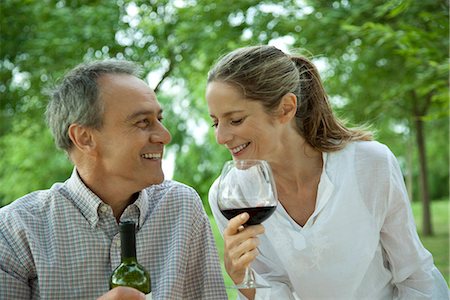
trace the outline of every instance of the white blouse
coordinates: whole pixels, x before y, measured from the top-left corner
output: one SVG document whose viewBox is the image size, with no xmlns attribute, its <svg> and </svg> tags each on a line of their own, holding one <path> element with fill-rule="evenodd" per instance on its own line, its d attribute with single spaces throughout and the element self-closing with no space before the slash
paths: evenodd
<svg viewBox="0 0 450 300">
<path fill-rule="evenodd" d="M 395 157 L 387 147 L 377 142 L 353 142 L 339 152 L 323 153 L 324 165 L 319 184 L 315 210 L 304 226 L 300 226 L 289 216 L 280 203 L 272 216 L 264 222 L 265 232 L 260 238 L 259 254 L 251 266 L 255 270 L 256 280 L 270 285 L 272 289 L 256 289 L 256 299 L 403 299 L 448 299 L 448 288 L 445 280 L 434 265 L 431 254 L 424 248 L 419 239 L 401 172 Z M 222 233 L 228 221 L 220 212 L 217 205 L 217 179 L 209 191 L 209 200 L 212 211 L 219 228 Z"/>
</svg>

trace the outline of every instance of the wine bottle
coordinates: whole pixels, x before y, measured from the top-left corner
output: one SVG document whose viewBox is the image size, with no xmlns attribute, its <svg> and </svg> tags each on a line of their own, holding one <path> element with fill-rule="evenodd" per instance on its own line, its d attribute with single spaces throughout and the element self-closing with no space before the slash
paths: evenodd
<svg viewBox="0 0 450 300">
<path fill-rule="evenodd" d="M 120 223 L 121 255 L 121 262 L 117 268 L 113 272 L 110 278 L 110 289 L 119 286 L 128 286 L 137 289 L 145 294 L 150 294 L 151 290 L 151 283 L 150 276 L 143 266 L 138 263 L 136 255 L 136 242 L 135 238 L 136 228 L 134 221 L 126 221 Z"/>
</svg>

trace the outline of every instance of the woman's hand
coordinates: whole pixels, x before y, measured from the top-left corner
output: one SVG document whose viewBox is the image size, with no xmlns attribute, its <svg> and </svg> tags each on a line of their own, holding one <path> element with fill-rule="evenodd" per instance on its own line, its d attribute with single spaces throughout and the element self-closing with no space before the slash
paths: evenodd
<svg viewBox="0 0 450 300">
<path fill-rule="evenodd" d="M 263 225 L 254 225 L 245 227 L 243 226 L 249 218 L 248 213 L 243 213 L 231 219 L 228 224 L 223 233 L 224 243 L 224 263 L 227 272 L 236 285 L 243 281 L 245 273 L 245 268 L 249 266 L 251 262 L 255 259 L 258 254 L 257 246 L 259 245 L 259 240 L 256 235 L 264 233 L 264 229 Z"/>
<path fill-rule="evenodd" d="M 101 296 L 96 300 L 145 300 L 145 295 L 136 289 L 129 287 L 120 286 L 114 288 Z"/>
</svg>

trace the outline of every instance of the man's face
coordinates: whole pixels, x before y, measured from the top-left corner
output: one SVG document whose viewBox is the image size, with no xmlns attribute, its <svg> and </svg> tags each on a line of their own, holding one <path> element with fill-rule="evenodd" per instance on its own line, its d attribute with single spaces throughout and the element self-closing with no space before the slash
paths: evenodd
<svg viewBox="0 0 450 300">
<path fill-rule="evenodd" d="M 160 183 L 165 179 L 161 166 L 164 145 L 170 142 L 171 136 L 167 129 L 162 125 L 162 111 L 154 93 L 143 81 L 134 76 L 121 74 L 108 74 L 101 76 L 98 80 L 100 93 L 99 98 L 104 104 L 103 127 L 93 132 L 96 148 L 95 177 L 102 176 L 101 180 L 116 182 L 125 188 L 134 191 L 138 191 L 150 185 Z"/>
</svg>

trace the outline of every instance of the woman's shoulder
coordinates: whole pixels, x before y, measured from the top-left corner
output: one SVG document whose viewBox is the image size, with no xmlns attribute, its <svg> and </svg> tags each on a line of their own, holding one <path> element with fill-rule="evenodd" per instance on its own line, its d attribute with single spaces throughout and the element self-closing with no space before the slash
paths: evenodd
<svg viewBox="0 0 450 300">
<path fill-rule="evenodd" d="M 218 187 L 219 180 L 220 176 L 216 178 L 209 189 L 208 196 L 208 200 L 210 204 L 210 205 L 214 202 L 216 201 L 216 195 Z"/>
<path fill-rule="evenodd" d="M 337 156 L 346 157 L 350 159 L 356 163 L 360 163 L 383 164 L 387 163 L 393 155 L 390 149 L 386 145 L 381 143 L 377 141 L 356 141 L 350 143 L 342 150 L 337 152 Z"/>
<path fill-rule="evenodd" d="M 377 141 L 358 141 L 349 143 L 344 149 L 329 154 L 329 160 L 327 163 L 327 169 L 338 173 L 337 177 L 343 180 L 343 175 L 354 176 L 360 181 L 372 182 L 374 177 L 388 179 L 390 175 L 395 157 L 387 146 Z"/>
<path fill-rule="evenodd" d="M 382 156 L 386 155 L 386 153 L 390 152 L 389 148 L 384 144 L 378 141 L 374 140 L 372 141 L 356 141 L 351 143 L 346 147 L 351 147 L 353 148 L 355 152 L 372 155 L 378 156 Z"/>
</svg>

